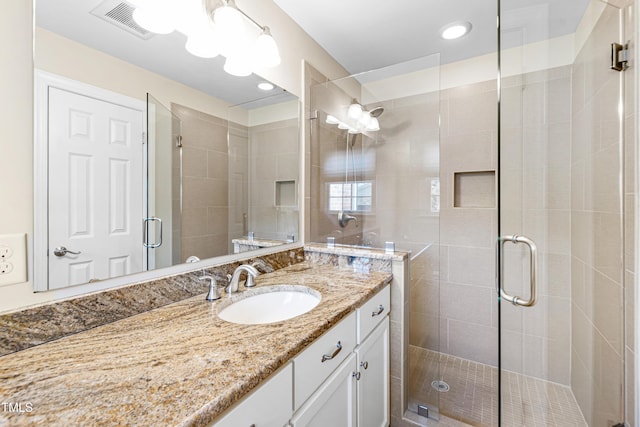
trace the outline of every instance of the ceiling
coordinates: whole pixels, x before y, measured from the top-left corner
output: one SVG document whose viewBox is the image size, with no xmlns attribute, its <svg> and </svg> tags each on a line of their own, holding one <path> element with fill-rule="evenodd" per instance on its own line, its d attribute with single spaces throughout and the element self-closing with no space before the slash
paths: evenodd
<svg viewBox="0 0 640 427">
<path fill-rule="evenodd" d="M 272 0 L 296 22 L 350 73 L 359 73 L 438 53 L 442 64 L 492 52 L 496 50 L 496 0 L 410 0 L 376 1 L 374 6 L 370 0 Z M 248 77 L 234 77 L 222 71 L 224 58 L 200 59 L 191 55 L 184 50 L 185 36 L 176 32 L 169 35 L 156 35 L 145 41 L 89 13 L 104 0 L 36 0 L 36 24 L 46 29 L 190 86 L 233 104 L 240 104 L 266 96 L 255 87 L 262 79 L 254 74 Z M 502 0 L 503 47 L 537 41 L 574 32 L 590 0 Z M 453 21 L 470 21 L 473 27 L 470 34 L 458 40 L 446 41 L 439 37 L 439 29 Z M 242 8 L 242 2 L 247 0 L 237 0 L 238 7 Z"/>
<path fill-rule="evenodd" d="M 273 0 L 277 5 L 296 22 L 332 56 L 352 74 L 368 71 L 440 52 L 440 63 L 448 63 L 496 51 L 496 32 L 497 0 L 398 0 L 373 2 L 369 0 Z M 528 43 L 572 33 L 573 34 L 590 0 L 502 0 L 503 48 L 511 47 L 522 42 Z M 471 33 L 461 39 L 448 41 L 440 37 L 439 30 L 448 24 L 457 21 L 469 21 L 472 25 Z"/>
<path fill-rule="evenodd" d="M 104 2 L 107 10 L 127 0 L 40 0 L 36 0 L 35 15 L 37 25 L 50 31 L 169 78 L 228 102 L 233 105 L 246 104 L 246 109 L 251 109 L 292 99 L 294 96 L 277 87 L 269 92 L 260 91 L 256 86 L 265 80 L 255 74 L 245 77 L 233 76 L 223 71 L 224 58 L 220 56 L 210 59 L 198 58 L 188 53 L 184 48 L 187 37 L 176 31 L 168 35 L 152 35 L 147 41 L 112 24 L 90 13 Z"/>
</svg>

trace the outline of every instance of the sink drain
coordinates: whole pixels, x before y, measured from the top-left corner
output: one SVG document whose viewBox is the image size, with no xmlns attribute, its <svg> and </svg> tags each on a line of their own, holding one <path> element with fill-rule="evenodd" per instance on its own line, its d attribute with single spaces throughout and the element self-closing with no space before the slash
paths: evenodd
<svg viewBox="0 0 640 427">
<path fill-rule="evenodd" d="M 431 382 L 432 387 L 439 392 L 448 392 L 450 388 L 450 387 L 446 382 L 438 380 Z"/>
</svg>

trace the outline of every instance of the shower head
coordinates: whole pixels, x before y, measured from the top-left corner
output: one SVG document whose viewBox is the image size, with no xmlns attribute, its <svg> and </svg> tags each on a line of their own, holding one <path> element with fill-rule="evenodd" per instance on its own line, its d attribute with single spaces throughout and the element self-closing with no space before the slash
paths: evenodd
<svg viewBox="0 0 640 427">
<path fill-rule="evenodd" d="M 369 111 L 370 116 L 376 118 L 380 116 L 384 112 L 384 108 L 380 106 L 378 106 Z"/>
</svg>

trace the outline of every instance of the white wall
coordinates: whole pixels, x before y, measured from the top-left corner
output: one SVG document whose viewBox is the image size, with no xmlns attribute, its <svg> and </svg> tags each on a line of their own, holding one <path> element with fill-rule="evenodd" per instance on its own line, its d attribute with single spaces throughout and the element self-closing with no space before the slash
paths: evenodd
<svg viewBox="0 0 640 427">
<path fill-rule="evenodd" d="M 0 17 L 0 50 L 3 54 L 3 64 L 0 68 L 0 126 L 3 130 L 0 160 L 0 180 L 4 196 L 0 204 L 0 234 L 26 233 L 31 246 L 33 235 L 33 170 L 32 160 L 33 140 L 33 53 L 34 39 L 32 2 L 23 0 L 5 0 L 3 4 L 4 12 Z M 38 45 L 36 63 L 38 68 L 141 99 L 149 90 L 163 103 L 177 102 L 214 115 L 227 114 L 227 105 L 221 101 L 162 77 L 85 47 L 39 28 L 37 34 Z M 271 1 L 262 1 L 257 4 L 242 4 L 243 9 L 258 21 L 268 23 L 278 41 L 283 63 L 262 76 L 299 97 L 302 92 L 301 60 L 305 59 L 328 76 L 335 78 L 348 74 L 338 64 Z M 33 294 L 31 282 L 18 284 L 0 287 L 0 313 L 40 304 L 73 295 L 73 290 Z M 76 288 L 76 293 L 97 290 L 99 285 L 87 285 Z M 113 69 L 127 70 L 127 74 L 113 73 Z M 82 57 L 82 66 L 78 62 Z"/>
</svg>

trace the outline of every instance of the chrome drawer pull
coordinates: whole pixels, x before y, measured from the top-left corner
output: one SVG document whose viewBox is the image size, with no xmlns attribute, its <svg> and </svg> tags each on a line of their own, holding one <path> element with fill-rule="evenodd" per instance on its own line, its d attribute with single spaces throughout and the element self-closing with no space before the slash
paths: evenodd
<svg viewBox="0 0 640 427">
<path fill-rule="evenodd" d="M 372 317 L 374 317 L 379 315 L 384 311 L 384 307 L 381 303 L 378 307 L 377 311 L 373 311 L 372 313 Z"/>
<path fill-rule="evenodd" d="M 341 351 L 342 347 L 341 343 L 339 340 L 334 351 L 331 355 L 326 355 L 326 354 L 322 356 L 321 361 L 323 363 L 326 361 L 331 360 Z"/>
</svg>

